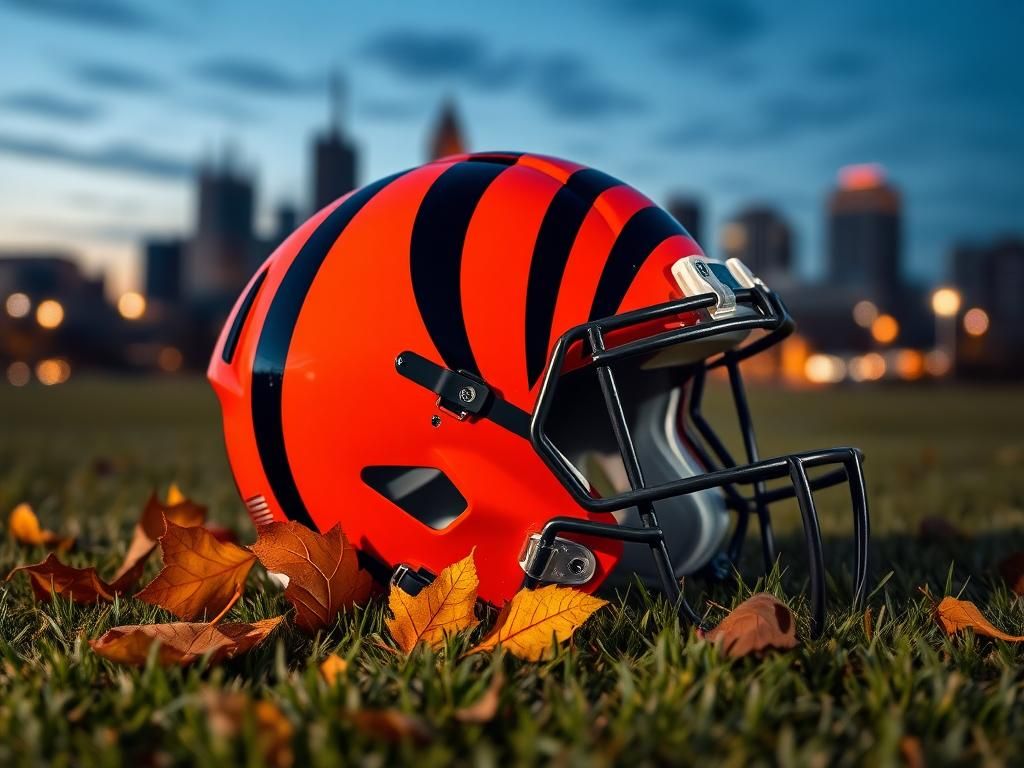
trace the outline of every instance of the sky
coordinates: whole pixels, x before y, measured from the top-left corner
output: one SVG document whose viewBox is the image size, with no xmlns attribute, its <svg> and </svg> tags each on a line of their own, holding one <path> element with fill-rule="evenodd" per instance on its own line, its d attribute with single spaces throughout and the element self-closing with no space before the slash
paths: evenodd
<svg viewBox="0 0 1024 768">
<path fill-rule="evenodd" d="M 923 283 L 942 280 L 952 244 L 1024 232 L 1024 70 L 1018 54 L 1024 34 L 1024 3 L 1006 1 L 755 2 L 744 0 L 524 0 L 513 2 L 262 2 L 258 0 L 0 0 L 0 250 L 43 248 L 73 251 L 90 273 L 105 271 L 112 294 L 139 284 L 139 244 L 144 237 L 188 232 L 195 215 L 194 169 L 229 148 L 257 177 L 260 225 L 268 229 L 275 207 L 286 201 L 308 207 L 311 138 L 328 120 L 327 81 L 334 70 L 345 79 L 344 126 L 361 151 L 361 183 L 423 162 L 427 137 L 444 98 L 455 99 L 471 149 L 527 150 L 553 154 L 600 168 L 662 202 L 674 191 L 698 195 L 706 212 L 702 246 L 713 256 L 720 224 L 749 204 L 776 205 L 794 227 L 799 271 L 811 277 L 822 274 L 826 199 L 842 164 L 881 162 L 905 198 L 905 270 Z"/>
</svg>

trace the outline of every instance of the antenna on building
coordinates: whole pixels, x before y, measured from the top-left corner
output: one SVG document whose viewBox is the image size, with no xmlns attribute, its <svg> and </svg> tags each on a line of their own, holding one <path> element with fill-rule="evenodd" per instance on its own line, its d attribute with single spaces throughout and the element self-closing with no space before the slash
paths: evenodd
<svg viewBox="0 0 1024 768">
<path fill-rule="evenodd" d="M 343 103 L 345 96 L 345 84 L 342 77 L 335 69 L 329 76 L 329 111 L 330 129 L 333 134 L 341 134 L 342 121 Z"/>
</svg>

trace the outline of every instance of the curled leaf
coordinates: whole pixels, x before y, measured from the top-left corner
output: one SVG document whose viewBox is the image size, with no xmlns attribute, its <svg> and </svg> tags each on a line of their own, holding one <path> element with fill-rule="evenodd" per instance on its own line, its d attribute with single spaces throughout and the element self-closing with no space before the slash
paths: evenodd
<svg viewBox="0 0 1024 768">
<path fill-rule="evenodd" d="M 416 645 L 422 642 L 436 648 L 444 644 L 446 636 L 475 626 L 478 622 L 474 613 L 479 583 L 472 552 L 467 557 L 443 569 L 434 580 L 415 596 L 410 595 L 395 585 L 390 588 L 389 606 L 393 616 L 385 620 L 393 638 L 406 653 L 410 653 Z"/>
<path fill-rule="evenodd" d="M 406 741 L 422 746 L 430 742 L 432 738 L 432 734 L 424 722 L 416 716 L 393 709 L 364 709 L 350 713 L 349 718 L 359 730 L 372 737 L 392 743 Z"/>
<path fill-rule="evenodd" d="M 521 589 L 502 610 L 493 629 L 470 653 L 495 649 L 499 644 L 514 655 L 527 660 L 536 661 L 546 658 L 551 654 L 553 643 L 561 643 L 567 639 L 597 610 L 606 605 L 606 601 L 571 588 L 550 585 L 537 589 Z"/>
<path fill-rule="evenodd" d="M 32 507 L 27 503 L 20 503 L 11 512 L 8 522 L 8 531 L 12 538 L 19 543 L 29 546 L 40 546 L 63 551 L 71 548 L 75 541 L 73 537 L 63 537 L 47 529 L 43 529 Z"/>
<path fill-rule="evenodd" d="M 331 625 L 342 610 L 355 604 L 362 604 L 369 598 L 372 582 L 370 575 L 360 568 L 356 553 L 337 524 L 325 534 L 315 532 L 296 522 L 290 521 L 285 523 L 274 522 L 259 528 L 257 541 L 250 548 L 266 569 L 273 574 L 283 574 L 288 580 L 284 595 L 296 608 L 296 625 L 310 634 Z"/>
<path fill-rule="evenodd" d="M 935 615 L 937 620 L 947 634 L 951 635 L 969 629 L 980 635 L 1010 642 L 1019 642 L 1024 641 L 1024 636 L 1016 636 L 1010 635 L 994 627 L 982 614 L 973 602 L 961 600 L 946 595 L 935 607 Z"/>
<path fill-rule="evenodd" d="M 90 641 L 90 645 L 97 654 L 116 663 L 133 666 L 144 666 L 153 645 L 158 644 L 157 661 L 162 666 L 174 665 L 183 666 L 193 663 L 208 653 L 212 664 L 247 652 L 264 640 L 281 622 L 283 617 L 278 617 L 250 623 L 228 623 L 218 624 L 181 622 L 164 624 L 122 626 L 111 629 L 98 639 Z"/>
<path fill-rule="evenodd" d="M 319 665 L 320 674 L 329 685 L 334 685 L 345 676 L 348 666 L 348 662 L 337 654 L 333 653 L 325 658 Z"/>
<path fill-rule="evenodd" d="M 190 620 L 205 613 L 209 615 L 222 615 L 241 594 L 247 575 L 256 559 L 251 552 L 235 545 L 220 543 L 203 527 L 184 527 L 168 522 L 166 532 L 160 540 L 165 565 L 158 575 L 137 594 L 138 599 L 161 607 L 186 620 Z"/>
<path fill-rule="evenodd" d="M 787 606 L 770 594 L 758 593 L 741 603 L 713 629 L 705 635 L 706 639 L 713 642 L 721 641 L 724 652 L 733 659 L 753 653 L 760 653 L 770 648 L 789 649 L 796 647 L 795 621 Z"/>
<path fill-rule="evenodd" d="M 156 547 L 158 541 L 164 534 L 166 527 L 165 521 L 184 527 L 200 526 L 204 524 L 207 512 L 206 507 L 186 499 L 176 485 L 172 483 L 166 503 L 162 503 L 155 494 L 151 494 L 133 531 L 133 536 L 124 560 L 114 576 L 115 580 L 129 578 L 130 573 L 136 582 L 141 576 L 144 564 Z"/>
<path fill-rule="evenodd" d="M 50 553 L 42 562 L 18 567 L 12 570 L 7 577 L 7 581 L 20 572 L 25 573 L 29 578 L 33 592 L 37 600 L 45 602 L 51 600 L 53 596 L 67 597 L 77 603 L 111 602 L 118 589 L 102 580 L 94 567 L 77 568 L 61 563 L 54 553 Z"/>
</svg>

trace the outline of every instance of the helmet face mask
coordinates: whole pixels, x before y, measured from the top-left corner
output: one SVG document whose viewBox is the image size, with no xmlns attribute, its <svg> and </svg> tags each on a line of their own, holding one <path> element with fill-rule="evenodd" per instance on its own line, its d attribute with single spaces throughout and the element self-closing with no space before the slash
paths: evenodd
<svg viewBox="0 0 1024 768">
<path fill-rule="evenodd" d="M 750 516 L 758 517 L 766 568 L 776 560 L 768 507 L 781 499 L 796 498 L 802 514 L 810 573 L 812 624 L 820 631 L 824 609 L 824 568 L 813 490 L 843 482 L 850 486 L 855 532 L 854 589 L 858 599 L 866 588 L 868 517 L 859 452 L 846 448 L 760 459 L 738 364 L 783 339 L 794 326 L 781 301 L 740 263 L 707 260 L 679 224 L 630 187 L 589 168 L 537 155 L 490 153 L 446 159 L 364 187 L 313 217 L 275 252 L 240 297 L 211 361 L 209 375 L 221 400 L 228 451 L 236 481 L 255 522 L 293 518 L 324 530 L 339 522 L 375 576 L 395 579 L 410 592 L 475 547 L 482 600 L 502 603 L 520 587 L 559 582 L 590 591 L 638 576 L 664 591 L 689 621 L 699 621 L 680 593 L 679 577 L 709 566 L 722 571 L 738 563 Z M 728 373 L 747 455 L 737 462 L 699 411 L 705 376 L 718 367 Z M 808 480 L 818 466 L 831 471 Z"/>
</svg>

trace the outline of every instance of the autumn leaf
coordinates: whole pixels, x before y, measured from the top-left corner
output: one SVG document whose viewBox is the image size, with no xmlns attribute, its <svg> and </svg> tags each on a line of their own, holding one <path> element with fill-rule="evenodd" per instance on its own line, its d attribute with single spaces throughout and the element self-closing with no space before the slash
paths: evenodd
<svg viewBox="0 0 1024 768">
<path fill-rule="evenodd" d="M 140 578 L 146 561 L 156 547 L 158 541 L 165 531 L 165 520 L 183 527 L 201 526 L 205 522 L 207 511 L 205 507 L 187 499 L 176 484 L 171 484 L 166 503 L 160 502 L 155 493 L 151 494 L 133 531 L 133 536 L 124 560 L 114 576 L 115 580 L 129 580 L 134 577 L 133 583 Z"/>
<path fill-rule="evenodd" d="M 36 599 L 40 601 L 49 601 L 53 596 L 68 597 L 75 603 L 111 602 L 117 589 L 102 580 L 94 567 L 77 568 L 62 564 L 55 554 L 50 553 L 42 562 L 15 568 L 7 576 L 8 581 L 18 573 L 23 572 L 29 577 L 31 586 Z"/>
<path fill-rule="evenodd" d="M 258 539 L 250 548 L 268 572 L 285 576 L 288 580 L 284 595 L 296 608 L 295 624 L 306 632 L 313 633 L 332 624 L 340 611 L 355 604 L 364 603 L 369 597 L 372 581 L 369 575 L 359 567 L 357 556 L 338 524 L 325 534 L 315 532 L 296 522 L 291 521 L 283 523 L 271 523 L 258 529 Z"/>
<path fill-rule="evenodd" d="M 75 539 L 71 537 L 63 537 L 47 529 L 43 529 L 32 507 L 27 503 L 20 503 L 11 512 L 8 522 L 8 530 L 12 538 L 19 543 L 30 546 L 41 546 L 62 551 L 69 549 L 74 545 Z"/>
<path fill-rule="evenodd" d="M 552 648 L 552 638 L 558 644 L 567 639 L 597 610 L 606 605 L 606 601 L 571 588 L 550 585 L 537 589 L 522 589 L 503 608 L 492 631 L 470 653 L 491 650 L 500 645 L 518 657 L 533 661 L 542 660 L 550 655 Z"/>
<path fill-rule="evenodd" d="M 247 652 L 264 640 L 281 622 L 283 617 L 278 617 L 250 623 L 225 623 L 219 624 L 182 622 L 163 624 L 121 626 L 111 629 L 98 639 L 90 641 L 90 645 L 97 654 L 116 663 L 134 666 L 143 666 L 153 645 L 159 643 L 157 662 L 164 666 L 172 665 L 183 666 L 193 663 L 208 653 L 212 664 Z"/>
<path fill-rule="evenodd" d="M 160 539 L 164 562 L 164 567 L 156 577 L 137 594 L 139 600 L 162 607 L 187 621 L 204 614 L 221 616 L 241 595 L 247 575 L 256 559 L 252 553 L 236 545 L 220 543 L 203 527 L 183 527 L 168 521 L 166 533 Z"/>
<path fill-rule="evenodd" d="M 423 721 L 417 717 L 394 709 L 367 709 L 355 711 L 349 714 L 349 718 L 359 730 L 375 738 L 390 742 L 410 741 L 421 746 L 430 742 L 432 738 L 431 732 Z"/>
<path fill-rule="evenodd" d="M 336 654 L 332 653 L 325 658 L 319 665 L 320 674 L 329 685 L 334 685 L 345 676 L 348 666 L 348 662 L 344 659 Z"/>
<path fill-rule="evenodd" d="M 1024 552 L 1017 552 L 1009 556 L 999 563 L 998 569 L 1001 576 L 1013 592 L 1018 595 L 1024 595 Z"/>
<path fill-rule="evenodd" d="M 205 688 L 201 696 L 206 712 L 208 726 L 214 735 L 225 740 L 235 739 L 244 732 L 248 721 L 254 726 L 252 730 L 261 758 L 260 764 L 277 768 L 288 768 L 294 764 L 294 753 L 291 746 L 295 728 L 276 704 L 265 700 L 251 700 L 244 692 Z"/>
<path fill-rule="evenodd" d="M 947 634 L 951 635 L 969 629 L 973 630 L 976 634 L 1010 642 L 1019 642 L 1024 641 L 1024 636 L 1016 636 L 1010 635 L 994 627 L 982 614 L 973 602 L 961 600 L 947 595 L 935 606 L 935 615 L 937 620 Z"/>
<path fill-rule="evenodd" d="M 922 745 L 919 739 L 913 736 L 904 735 L 900 740 L 899 749 L 904 765 L 908 768 L 925 768 L 926 764 Z"/>
<path fill-rule="evenodd" d="M 434 580 L 414 597 L 393 584 L 389 596 L 389 606 L 394 618 L 386 618 L 386 624 L 391 634 L 402 650 L 409 654 L 421 641 L 436 649 L 444 644 L 446 636 L 474 627 L 478 622 L 474 613 L 479 583 L 472 552 L 467 557 L 443 569 Z"/>
<path fill-rule="evenodd" d="M 738 658 L 753 653 L 758 653 L 770 648 L 789 649 L 796 647 L 795 621 L 788 607 L 768 593 L 758 593 L 741 603 L 717 626 L 705 634 L 705 638 L 712 642 L 722 641 L 722 648 L 729 657 Z"/>
<path fill-rule="evenodd" d="M 494 719 L 498 711 L 501 692 L 504 686 L 504 676 L 500 668 L 494 674 L 489 685 L 480 698 L 470 705 L 456 709 L 454 713 L 455 720 L 467 724 L 482 724 L 487 723 Z"/>
</svg>

